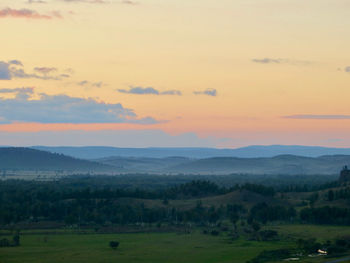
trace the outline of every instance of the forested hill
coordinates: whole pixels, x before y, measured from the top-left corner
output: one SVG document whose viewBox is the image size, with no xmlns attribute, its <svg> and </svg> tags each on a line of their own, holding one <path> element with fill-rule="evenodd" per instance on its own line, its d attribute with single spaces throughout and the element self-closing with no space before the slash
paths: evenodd
<svg viewBox="0 0 350 263">
<path fill-rule="evenodd" d="M 9 148 L 0 148 L 0 170 L 24 170 L 28 171 L 32 170 L 39 171 L 58 171 L 56 170 L 65 171 L 106 171 L 112 169 L 110 166 L 94 162 L 83 160 L 78 159 L 70 157 L 60 154 L 51 153 L 44 151 L 37 150 L 28 148 Z"/>
<path fill-rule="evenodd" d="M 176 157 L 170 158 L 140 158 L 114 157 L 95 160 L 104 164 L 110 165 L 128 172 L 129 173 L 145 173 L 198 174 L 206 175 L 221 174 L 227 174 L 275 175 L 337 175 L 344 165 L 350 166 L 350 155 L 341 155 L 323 156 L 315 158 L 290 155 L 280 155 L 272 158 L 247 158 L 219 157 L 203 159 L 192 159 Z"/>
<path fill-rule="evenodd" d="M 316 158 L 288 155 L 280 155 L 272 158 L 221 158 L 223 157 L 196 160 L 183 164 L 171 167 L 170 171 L 179 173 L 220 174 L 240 173 L 247 174 L 273 174 L 296 175 L 313 175 L 318 174 L 323 175 L 338 174 L 342 167 L 346 165 L 350 166 L 350 155 L 343 155 L 323 156 Z"/>
<path fill-rule="evenodd" d="M 59 147 L 38 146 L 34 146 L 30 148 L 52 152 L 59 153 L 77 158 L 86 159 L 98 159 L 110 157 L 132 157 L 163 158 L 177 156 L 189 158 L 204 159 L 202 158 L 225 157 L 250 158 L 272 157 L 280 155 L 292 155 L 308 157 L 318 157 L 326 155 L 350 155 L 350 148 L 332 148 L 309 146 L 276 145 L 271 145 L 269 146 L 250 146 L 241 148 L 233 149 L 201 148 L 184 148 L 178 147 L 174 148 L 122 148 L 98 146 L 76 147 L 63 146 Z"/>
<path fill-rule="evenodd" d="M 316 158 L 305 157 L 289 155 L 282 155 L 271 158 L 243 158 L 221 157 L 202 159 L 193 159 L 177 157 L 167 158 L 155 158 L 119 157 L 100 159 L 93 161 L 79 159 L 61 154 L 44 151 L 28 148 L 0 148 L 0 170 L 33 171 L 65 171 L 69 173 L 76 172 L 81 172 L 102 173 L 106 172 L 116 174 L 134 173 L 183 174 L 244 174 L 261 175 L 265 174 L 276 175 L 313 175 L 317 174 L 322 175 L 337 175 L 344 165 L 350 166 L 350 155 L 344 155 L 324 156 Z"/>
</svg>

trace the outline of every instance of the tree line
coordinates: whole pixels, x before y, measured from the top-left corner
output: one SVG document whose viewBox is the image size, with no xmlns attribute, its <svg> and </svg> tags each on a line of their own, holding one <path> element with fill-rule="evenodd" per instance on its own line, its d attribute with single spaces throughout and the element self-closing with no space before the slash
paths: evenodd
<svg viewBox="0 0 350 263">
<path fill-rule="evenodd" d="M 0 181 L 0 225 L 7 225 L 22 222 L 29 222 L 52 221 L 65 223 L 66 225 L 117 224 L 158 223 L 158 222 L 181 223 L 192 222 L 200 224 L 215 224 L 221 220 L 230 220 L 234 225 L 240 220 L 246 220 L 250 225 L 254 222 L 266 223 L 273 221 L 285 221 L 292 222 L 298 220 L 308 223 L 333 224 L 350 224 L 350 210 L 346 208 L 327 207 L 315 208 L 303 208 L 299 214 L 292 205 L 273 205 L 266 203 L 258 203 L 249 208 L 241 204 L 229 203 L 225 205 L 205 206 L 199 199 L 211 196 L 224 195 L 234 191 L 245 191 L 258 194 L 267 198 L 274 198 L 275 194 L 274 188 L 261 185 L 251 184 L 236 185 L 230 188 L 220 187 L 212 182 L 199 180 L 159 190 L 126 189 L 114 188 L 95 188 L 89 185 L 85 185 L 83 180 L 69 185 L 58 182 Z M 173 200 L 184 200 L 197 199 L 197 203 L 186 208 L 181 208 L 173 204 Z M 251 195 L 256 199 L 260 196 Z"/>
</svg>

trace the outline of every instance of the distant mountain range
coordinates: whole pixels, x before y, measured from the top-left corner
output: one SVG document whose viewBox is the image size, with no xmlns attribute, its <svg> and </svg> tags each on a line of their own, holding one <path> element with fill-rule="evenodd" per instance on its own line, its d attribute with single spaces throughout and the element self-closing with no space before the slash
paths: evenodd
<svg viewBox="0 0 350 263">
<path fill-rule="evenodd" d="M 152 158 L 154 157 L 107 157 L 90 160 L 84 160 L 64 155 L 60 153 L 55 153 L 29 148 L 0 148 L 0 170 L 33 171 L 63 171 L 71 173 L 82 172 L 117 174 L 136 173 L 175 174 L 205 174 L 209 175 L 232 174 L 246 174 L 259 175 L 263 174 L 276 175 L 325 175 L 338 174 L 344 165 L 350 166 L 350 155 L 329 155 L 317 157 L 310 157 L 291 155 L 280 155 L 272 157 L 245 158 L 231 157 L 222 157 L 200 158 L 178 157 Z M 150 153 L 154 150 L 154 154 L 165 154 L 165 150 L 154 148 L 156 149 L 144 149 L 139 154 L 146 153 Z M 178 153 L 184 153 L 183 149 L 173 149 L 169 148 L 169 154 Z M 192 149 L 192 153 L 196 152 L 199 153 L 199 149 Z M 81 155 L 85 147 L 78 149 Z M 136 154 L 138 150 L 134 149 L 130 153 Z M 209 149 L 207 153 L 211 150 L 214 153 L 216 149 Z M 188 156 L 191 152 L 190 148 L 188 148 Z M 86 155 L 91 156 L 92 154 L 86 153 Z M 90 150 L 94 148 L 86 147 Z M 114 152 L 113 147 L 110 151 Z M 73 147 L 68 149 L 77 149 Z"/>
<path fill-rule="evenodd" d="M 272 157 L 280 155 L 292 155 L 310 157 L 317 157 L 327 155 L 350 155 L 350 148 L 333 148 L 309 146 L 298 146 L 276 145 L 269 146 L 251 146 L 234 149 L 199 148 L 132 148 L 100 147 L 93 146 L 81 147 L 58 147 L 36 146 L 31 147 L 31 148 L 50 152 L 63 154 L 77 158 L 86 159 L 94 159 L 110 157 L 137 157 L 160 158 L 172 157 L 176 156 L 181 157 L 203 159 L 201 158 L 224 157 L 253 158 L 266 157 Z"/>
</svg>

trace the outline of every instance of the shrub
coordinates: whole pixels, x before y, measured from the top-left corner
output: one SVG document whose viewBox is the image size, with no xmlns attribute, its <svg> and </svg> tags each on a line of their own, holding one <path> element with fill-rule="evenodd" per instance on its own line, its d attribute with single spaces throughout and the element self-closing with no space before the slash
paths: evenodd
<svg viewBox="0 0 350 263">
<path fill-rule="evenodd" d="M 219 234 L 219 231 L 215 230 L 212 230 L 211 233 L 211 235 L 216 236 L 220 235 Z"/>
<path fill-rule="evenodd" d="M 111 241 L 110 240 L 109 245 L 112 249 L 117 249 L 119 245 L 119 242 L 117 241 Z"/>
<path fill-rule="evenodd" d="M 0 240 L 0 247 L 9 247 L 10 245 L 10 241 L 8 239 L 4 238 Z"/>
<path fill-rule="evenodd" d="M 277 231 L 271 230 L 264 230 L 259 232 L 259 235 L 262 241 L 267 241 L 274 240 L 276 239 L 278 235 Z"/>
<path fill-rule="evenodd" d="M 330 254 L 331 255 L 343 253 L 347 250 L 345 247 L 336 245 L 331 245 L 333 246 L 328 247 L 327 251 L 329 255 Z"/>
<path fill-rule="evenodd" d="M 256 257 L 250 261 L 247 262 L 249 263 L 261 263 L 273 261 L 277 261 L 290 257 L 292 253 L 291 252 L 289 249 L 277 249 L 279 250 L 264 251 L 262 252 Z"/>
</svg>

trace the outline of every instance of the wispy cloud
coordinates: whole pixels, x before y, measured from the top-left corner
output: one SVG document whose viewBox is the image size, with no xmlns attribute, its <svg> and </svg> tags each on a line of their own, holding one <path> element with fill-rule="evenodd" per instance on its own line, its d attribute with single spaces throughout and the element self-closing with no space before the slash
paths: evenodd
<svg viewBox="0 0 350 263">
<path fill-rule="evenodd" d="M 162 95 L 174 95 L 181 96 L 182 94 L 182 92 L 178 90 L 166 90 L 168 91 L 164 91 L 159 94 Z"/>
<path fill-rule="evenodd" d="M 137 2 L 130 0 L 122 0 L 116 1 L 98 0 L 60 0 L 61 2 L 72 3 L 80 3 L 97 4 L 111 4 L 111 3 L 131 5 L 138 5 L 138 2 Z"/>
<path fill-rule="evenodd" d="M 142 95 L 175 95 L 180 96 L 182 95 L 181 91 L 177 90 L 172 90 L 160 91 L 152 87 L 143 87 L 137 86 L 139 87 L 130 87 L 128 90 L 124 89 L 118 89 L 117 91 L 121 93 L 133 94 Z"/>
<path fill-rule="evenodd" d="M 9 63 L 7 64 L 14 65 L 23 66 L 22 62 L 18 60 L 11 60 L 7 62 Z"/>
<path fill-rule="evenodd" d="M 324 120 L 341 120 L 350 119 L 350 115 L 316 115 L 304 114 L 300 114 L 298 115 L 294 115 L 282 116 L 282 118 L 291 119 L 307 119 Z"/>
<path fill-rule="evenodd" d="M 12 78 L 27 79 L 32 79 L 51 80 L 62 80 L 62 78 L 69 77 L 69 75 L 62 74 L 58 76 L 53 76 L 46 74 L 42 74 L 28 73 L 26 72 L 22 69 L 15 68 L 11 68 L 11 76 Z"/>
<path fill-rule="evenodd" d="M 49 73 L 57 71 L 57 68 L 53 67 L 35 67 L 34 70 L 35 71 L 45 75 L 49 74 Z"/>
<path fill-rule="evenodd" d="M 140 3 L 133 1 L 128 0 L 124 0 L 120 2 L 123 4 L 132 5 L 137 5 Z"/>
<path fill-rule="evenodd" d="M 10 89 L 6 88 L 0 89 L 0 93 L 22 93 L 33 94 L 34 90 L 34 88 L 32 87 L 22 87 L 24 88 L 20 88 Z"/>
<path fill-rule="evenodd" d="M 0 61 L 0 80 L 10 80 L 13 78 L 25 79 L 29 79 L 34 78 L 32 79 L 51 80 L 60 80 L 71 77 L 70 76 L 70 75 L 65 73 L 61 74 L 51 75 L 51 73 L 59 71 L 58 70 L 58 69 L 54 67 L 36 67 L 33 69 L 34 73 L 29 73 L 24 70 L 23 68 L 23 64 L 21 61 L 17 60 L 11 60 L 7 62 L 3 61 Z"/>
<path fill-rule="evenodd" d="M 300 60 L 281 58 L 263 58 L 259 59 L 257 58 L 250 60 L 255 63 L 266 64 L 282 64 L 299 65 L 307 65 L 312 63 L 309 61 L 304 60 Z"/>
<path fill-rule="evenodd" d="M 77 83 L 79 86 L 87 87 L 91 87 L 100 88 L 107 85 L 108 84 L 103 83 L 102 81 L 96 82 L 92 82 L 85 80 L 81 81 Z"/>
<path fill-rule="evenodd" d="M 266 64 L 277 63 L 277 64 L 281 63 L 281 59 L 274 59 L 268 58 L 264 58 L 262 59 L 252 59 L 253 62 L 257 63 Z"/>
<path fill-rule="evenodd" d="M 27 2 L 25 3 L 30 4 L 45 4 L 48 2 L 41 0 L 27 0 Z"/>
<path fill-rule="evenodd" d="M 86 3 L 99 4 L 103 4 L 110 3 L 109 1 L 101 0 L 60 0 L 61 2 L 76 3 Z"/>
<path fill-rule="evenodd" d="M 213 96 L 213 97 L 217 96 L 217 90 L 215 89 L 207 89 L 203 91 L 194 91 L 193 93 L 196 95 L 204 95 Z"/>
<path fill-rule="evenodd" d="M 89 98 L 88 99 L 82 98 L 72 97 L 65 95 L 48 95 L 43 93 L 37 94 L 40 98 L 33 98 L 29 95 L 33 93 L 33 89 L 27 88 L 21 88 L 17 89 L 2 89 L 0 93 L 15 93 L 18 95 L 14 98 L 0 98 L 0 119 L 2 123 L 25 122 L 48 123 L 74 123 L 78 124 L 85 123 L 126 123 L 149 124 L 159 123 L 153 117 L 138 118 L 133 110 L 125 108 L 119 103 L 113 104 L 96 101 L 95 99 Z"/>
<path fill-rule="evenodd" d="M 62 18 L 61 14 L 60 13 L 56 11 L 52 11 L 51 13 L 47 14 L 41 14 L 34 10 L 24 8 L 22 9 L 5 8 L 0 10 L 0 18 L 9 18 L 7 17 L 18 18 L 37 19 L 47 19 Z"/>
</svg>

